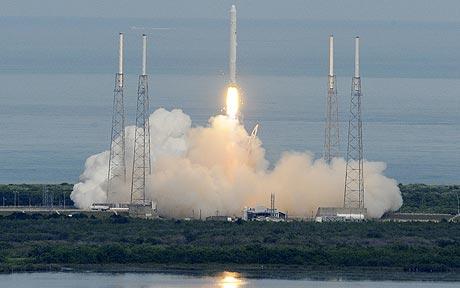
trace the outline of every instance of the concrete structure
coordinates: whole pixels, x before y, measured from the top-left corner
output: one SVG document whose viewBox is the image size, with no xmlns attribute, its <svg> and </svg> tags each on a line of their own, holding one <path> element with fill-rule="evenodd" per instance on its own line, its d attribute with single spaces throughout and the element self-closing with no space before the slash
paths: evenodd
<svg viewBox="0 0 460 288">
<path fill-rule="evenodd" d="M 213 215 L 215 216 L 210 216 L 206 217 L 206 221 L 215 221 L 230 222 L 234 221 L 234 218 L 230 217 L 231 216 L 217 215 Z"/>
<path fill-rule="evenodd" d="M 154 202 L 148 202 L 150 203 L 134 204 L 136 203 L 130 204 L 128 204 L 128 209 L 129 207 L 128 213 L 130 217 L 148 219 L 152 219 L 159 218 L 157 211 L 156 203 Z"/>
<path fill-rule="evenodd" d="M 126 203 L 94 203 L 90 206 L 90 210 L 95 211 L 126 211 L 126 213 L 129 209 L 128 204 Z"/>
<path fill-rule="evenodd" d="M 243 215 L 242 219 L 246 221 L 274 221 L 276 222 L 281 221 L 285 221 L 287 218 L 287 213 L 282 212 L 275 208 L 275 194 L 271 193 L 270 196 L 270 208 L 266 208 L 265 206 L 256 206 L 255 208 L 251 208 L 245 207 L 243 211 Z"/>
<path fill-rule="evenodd" d="M 287 219 L 287 214 L 283 212 L 282 212 L 275 208 L 274 209 L 263 207 L 265 206 L 257 206 L 254 208 L 249 208 L 245 207 L 243 211 L 243 215 L 242 219 L 246 221 L 283 221 Z"/>
<path fill-rule="evenodd" d="M 318 222 L 327 222 L 356 221 L 364 221 L 367 217 L 367 208 L 355 208 L 333 207 L 319 207 L 316 214 L 315 221 Z"/>
</svg>

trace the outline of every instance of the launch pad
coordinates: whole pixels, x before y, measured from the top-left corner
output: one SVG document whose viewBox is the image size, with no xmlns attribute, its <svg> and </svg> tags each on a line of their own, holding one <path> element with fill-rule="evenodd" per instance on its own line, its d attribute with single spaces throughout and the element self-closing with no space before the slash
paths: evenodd
<svg viewBox="0 0 460 288">
<path fill-rule="evenodd" d="M 156 202 L 151 201 L 147 201 L 143 203 L 95 203 L 91 205 L 90 210 L 95 211 L 112 212 L 116 214 L 121 212 L 128 213 L 129 216 L 134 218 L 153 219 L 159 218 L 157 211 L 157 206 Z"/>
<path fill-rule="evenodd" d="M 126 161 L 125 128 L 123 90 L 124 86 L 123 63 L 123 33 L 119 35 L 119 70 L 116 76 L 116 84 L 114 98 L 114 111 L 112 123 L 112 138 L 109 162 L 108 185 L 106 202 L 110 203 L 114 201 L 114 189 L 116 185 L 126 184 L 131 181 L 131 196 L 129 204 L 109 204 L 105 203 L 93 204 L 92 209 L 100 210 L 125 211 L 133 217 L 150 219 L 158 217 L 156 205 L 146 198 L 152 199 L 148 193 L 146 177 L 152 173 L 151 160 L 151 140 L 149 118 L 150 109 L 149 104 L 147 65 L 147 36 L 142 34 L 142 72 L 139 76 L 136 118 L 134 137 L 132 173 L 130 181 L 126 176 Z M 359 68 L 359 37 L 355 37 L 355 71 L 352 84 L 352 92 L 349 121 L 345 179 L 344 207 L 319 207 L 315 219 L 320 222 L 327 221 L 361 221 L 367 218 L 367 211 L 364 207 L 364 194 L 361 101 L 361 90 Z M 329 58 L 328 91 L 326 101 L 326 117 L 324 151 L 323 157 L 329 165 L 335 157 L 340 157 L 339 140 L 339 116 L 336 78 L 334 73 L 333 42 L 332 34 L 329 38 Z M 237 29 L 236 6 L 232 5 L 230 11 L 230 22 L 228 76 L 225 113 L 231 124 L 240 124 L 242 117 L 240 106 L 242 102 L 236 75 L 237 69 Z M 278 211 L 272 204 L 271 208 L 259 207 L 245 209 L 243 219 L 250 220 L 262 218 L 273 219 L 286 219 L 288 214 Z M 249 137 L 248 150 L 248 156 L 252 153 L 259 124 L 257 124 Z"/>
</svg>

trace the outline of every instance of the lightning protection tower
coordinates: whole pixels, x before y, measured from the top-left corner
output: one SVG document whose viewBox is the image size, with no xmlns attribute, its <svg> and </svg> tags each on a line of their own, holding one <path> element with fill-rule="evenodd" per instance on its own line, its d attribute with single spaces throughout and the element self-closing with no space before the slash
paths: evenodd
<svg viewBox="0 0 460 288">
<path fill-rule="evenodd" d="M 323 157 L 328 164 L 333 158 L 341 156 L 340 155 L 339 128 L 338 103 L 338 100 L 336 82 L 336 77 L 334 74 L 333 55 L 333 35 L 330 35 L 329 40 L 329 64 L 328 85 L 326 103 L 326 114 L 324 152 Z"/>
<path fill-rule="evenodd" d="M 49 209 L 53 207 L 54 197 L 53 198 L 53 193 L 49 191 L 48 187 L 47 185 L 43 185 L 42 198 L 42 206 L 45 207 Z"/>
<path fill-rule="evenodd" d="M 270 202 L 270 213 L 273 218 L 275 215 L 275 194 L 273 193 L 271 193 Z"/>
<path fill-rule="evenodd" d="M 107 202 L 109 203 L 114 202 L 113 195 L 115 187 L 122 185 L 126 182 L 126 170 L 125 147 L 125 119 L 124 98 L 123 94 L 124 86 L 123 61 L 123 33 L 119 33 L 119 70 L 115 77 L 115 83 L 113 103 L 111 138 L 108 175 Z"/>
<path fill-rule="evenodd" d="M 137 100 L 136 123 L 134 145 L 131 191 L 131 203 L 136 204 L 146 204 L 146 173 L 151 174 L 150 151 L 150 141 L 149 116 L 149 105 L 148 82 L 148 76 L 146 72 L 147 56 L 147 38 L 145 34 L 142 37 L 142 73 L 139 77 Z"/>
<path fill-rule="evenodd" d="M 355 71 L 353 79 L 352 77 L 351 97 L 348 128 L 348 135 L 347 156 L 345 182 L 344 201 L 344 208 L 356 208 L 364 210 L 364 190 L 363 167 L 363 153 L 362 130 L 361 101 L 362 96 L 361 87 L 361 82 L 359 68 L 359 37 L 355 37 Z"/>
</svg>

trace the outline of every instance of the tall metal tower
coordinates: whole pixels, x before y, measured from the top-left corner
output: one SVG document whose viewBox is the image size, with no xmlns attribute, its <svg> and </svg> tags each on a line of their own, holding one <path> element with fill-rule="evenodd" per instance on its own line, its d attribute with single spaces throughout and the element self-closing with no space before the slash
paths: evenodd
<svg viewBox="0 0 460 288">
<path fill-rule="evenodd" d="M 119 33 L 119 70 L 115 77 L 115 83 L 113 103 L 111 138 L 110 153 L 108 175 L 107 202 L 110 203 L 114 201 L 113 196 L 113 191 L 115 187 L 122 185 L 126 182 L 126 170 L 125 147 L 125 119 L 124 98 L 123 94 L 124 86 L 123 61 L 123 33 Z"/>
<path fill-rule="evenodd" d="M 142 36 L 142 73 L 139 77 L 137 100 L 136 123 L 134 145 L 133 163 L 131 193 L 131 203 L 138 204 L 146 204 L 146 173 L 151 174 L 150 151 L 150 141 L 149 116 L 149 105 L 148 82 L 148 76 L 146 72 L 147 58 L 147 37 L 144 33 Z"/>
<path fill-rule="evenodd" d="M 52 196 L 54 196 L 52 192 L 50 192 L 47 185 L 43 185 L 42 198 L 42 206 L 47 208 L 49 209 L 53 207 L 54 197 Z"/>
<path fill-rule="evenodd" d="M 273 193 L 271 193 L 270 202 L 270 213 L 272 217 L 275 216 L 275 194 Z"/>
<path fill-rule="evenodd" d="M 344 201 L 344 208 L 357 208 L 364 209 L 364 190 L 363 167 L 363 153 L 362 130 L 361 101 L 362 94 L 361 91 L 361 82 L 359 68 L 359 37 L 355 37 L 355 72 L 352 80 L 350 109 L 349 113 L 348 136 L 347 156 L 345 182 Z"/>
<path fill-rule="evenodd" d="M 326 111 L 325 132 L 324 153 L 323 157 L 328 164 L 335 157 L 340 157 L 339 126 L 338 102 L 336 82 L 336 77 L 334 74 L 333 55 L 333 35 L 330 35 L 329 40 L 329 66 L 328 85 L 328 89 L 326 101 Z"/>
</svg>

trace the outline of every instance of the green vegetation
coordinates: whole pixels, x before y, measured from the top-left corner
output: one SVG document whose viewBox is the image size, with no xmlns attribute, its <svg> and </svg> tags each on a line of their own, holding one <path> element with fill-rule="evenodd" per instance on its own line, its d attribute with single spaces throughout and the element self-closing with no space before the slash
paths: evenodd
<svg viewBox="0 0 460 288">
<path fill-rule="evenodd" d="M 218 222 L 128 219 L 122 216 L 114 216 L 104 219 L 85 216 L 76 217 L 32 215 L 18 213 L 0 218 L 0 270 L 7 271 L 22 269 L 33 269 L 34 265 L 43 265 L 46 269 L 63 265 L 104 264 L 126 263 L 132 266 L 147 264 L 218 264 L 295 265 L 305 267 L 317 267 L 342 269 L 350 266 L 357 267 L 377 267 L 394 268 L 403 271 L 458 271 L 460 264 L 460 225 L 453 223 L 401 223 L 379 222 L 351 223 L 322 223 L 300 222 L 282 223 L 248 222 L 240 221 L 236 223 Z"/>
<path fill-rule="evenodd" d="M 415 213 L 413 212 L 426 213 L 436 213 L 457 214 L 457 194 L 460 198 L 460 185 L 436 185 L 412 184 L 404 185 L 400 184 L 399 186 L 403 197 L 403 205 L 400 210 L 400 212 L 408 212 Z"/>
<path fill-rule="evenodd" d="M 131 267 L 146 265 L 236 265 L 280 265 L 284 267 L 311 267 L 315 269 L 347 269 L 351 266 L 360 268 L 393 269 L 404 271 L 460 271 L 460 225 L 455 223 L 401 223 L 379 222 L 351 223 L 317 223 L 303 222 L 281 223 L 247 222 L 239 221 L 235 223 L 215 222 L 131 219 L 121 216 L 74 214 L 71 218 L 60 215 L 14 213 L 7 216 L 0 216 L 0 272 L 58 269 L 63 266 L 100 265 L 127 265 Z M 400 212 L 457 213 L 457 196 L 460 186 L 451 186 L 413 184 L 400 186 L 404 202 Z M 18 191 L 18 205 L 29 206 L 38 206 L 42 204 L 43 185 L 33 184 L 0 185 L 0 195 L 5 198 L 5 205 L 14 205 L 14 191 Z M 49 190 L 54 196 L 54 206 L 62 205 L 64 198 L 67 206 L 74 205 L 69 198 L 72 188 L 71 184 L 48 185 Z"/>
</svg>

